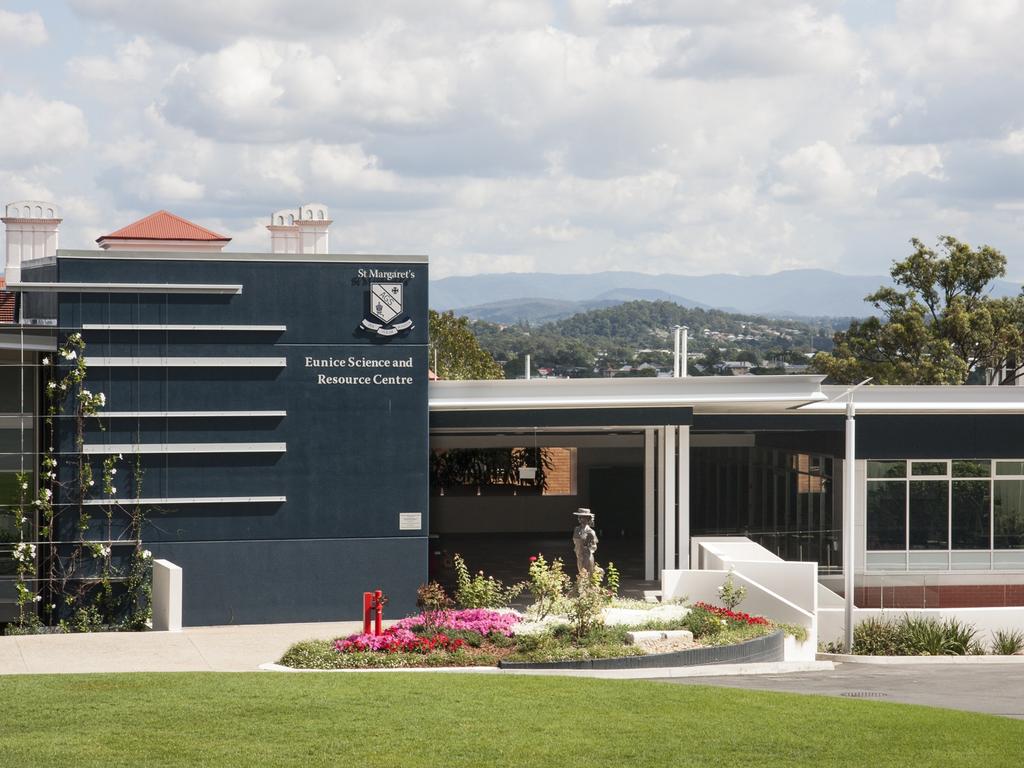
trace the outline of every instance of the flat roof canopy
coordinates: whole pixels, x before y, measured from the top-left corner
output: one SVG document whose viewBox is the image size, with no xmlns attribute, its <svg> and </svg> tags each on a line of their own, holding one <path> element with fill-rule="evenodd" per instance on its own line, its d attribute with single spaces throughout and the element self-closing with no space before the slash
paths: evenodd
<svg viewBox="0 0 1024 768">
<path fill-rule="evenodd" d="M 726 429 L 744 429 L 739 423 L 732 424 L 729 417 L 749 416 L 806 418 L 808 429 L 841 429 L 841 424 L 832 421 L 845 413 L 848 386 L 823 385 L 824 376 L 812 375 L 660 378 L 558 379 L 463 381 L 436 381 L 429 384 L 430 423 L 433 430 L 520 428 L 611 429 L 657 425 L 688 424 Z M 1024 387 L 960 386 L 864 386 L 853 394 L 858 415 L 919 414 L 1024 414 Z M 756 419 L 745 428 L 765 429 L 771 426 Z M 793 421 L 786 428 L 803 428 Z"/>
</svg>

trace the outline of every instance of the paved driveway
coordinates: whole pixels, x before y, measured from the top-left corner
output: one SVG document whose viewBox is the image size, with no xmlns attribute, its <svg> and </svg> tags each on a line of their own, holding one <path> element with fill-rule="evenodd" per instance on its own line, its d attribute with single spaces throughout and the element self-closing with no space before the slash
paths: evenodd
<svg viewBox="0 0 1024 768">
<path fill-rule="evenodd" d="M 971 711 L 1024 719 L 1024 664 L 922 665 L 877 665 L 842 663 L 830 671 L 754 676 L 684 678 L 660 679 L 665 683 L 688 685 L 713 685 L 737 688 L 849 697 L 870 700 L 908 703 Z"/>
</svg>

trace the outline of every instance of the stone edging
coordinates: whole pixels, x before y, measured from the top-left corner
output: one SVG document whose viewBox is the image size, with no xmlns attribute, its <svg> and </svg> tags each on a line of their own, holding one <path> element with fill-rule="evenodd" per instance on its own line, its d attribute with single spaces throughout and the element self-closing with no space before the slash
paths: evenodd
<svg viewBox="0 0 1024 768">
<path fill-rule="evenodd" d="M 598 659 L 544 662 L 515 662 L 499 661 L 499 668 L 508 670 L 529 669 L 596 670 L 619 670 L 680 667 L 722 664 L 739 664 L 784 661 L 784 634 L 781 630 L 768 635 L 733 645 L 690 649 L 668 653 Z"/>
<path fill-rule="evenodd" d="M 1003 656 L 993 655 L 973 655 L 963 656 L 955 655 L 933 656 L 876 656 L 826 653 L 819 653 L 815 655 L 817 660 L 845 663 L 852 663 L 883 666 L 888 665 L 940 665 L 1001 664 L 1024 664 L 1024 655 Z"/>
</svg>

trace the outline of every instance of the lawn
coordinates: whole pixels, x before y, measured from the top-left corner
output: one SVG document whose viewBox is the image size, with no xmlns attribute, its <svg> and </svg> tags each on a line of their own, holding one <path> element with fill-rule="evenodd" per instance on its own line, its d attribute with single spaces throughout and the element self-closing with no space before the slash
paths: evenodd
<svg viewBox="0 0 1024 768">
<path fill-rule="evenodd" d="M 895 704 L 630 681 L 427 673 L 370 673 L 143 674 L 0 677 L 0 753 L 3 765 L 142 765 L 187 766 L 253 765 L 468 766 L 598 767 L 689 765 L 762 767 L 779 765 L 966 766 L 1019 766 L 1024 744 L 1024 721 Z"/>
</svg>

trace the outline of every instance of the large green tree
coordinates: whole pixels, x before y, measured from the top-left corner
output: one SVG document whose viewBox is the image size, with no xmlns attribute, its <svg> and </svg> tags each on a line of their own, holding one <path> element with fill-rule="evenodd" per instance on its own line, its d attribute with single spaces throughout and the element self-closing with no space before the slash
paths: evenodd
<svg viewBox="0 0 1024 768">
<path fill-rule="evenodd" d="M 440 313 L 429 309 L 429 339 L 431 359 L 428 364 L 434 369 L 436 359 L 436 374 L 442 379 L 498 379 L 503 378 L 502 368 L 487 351 L 483 350 L 470 328 L 468 318 L 455 316 L 453 312 Z"/>
<path fill-rule="evenodd" d="M 834 335 L 835 349 L 830 353 L 819 353 L 813 360 L 813 368 L 838 383 L 854 383 L 870 376 L 877 384 L 959 384 L 982 380 L 988 370 L 996 371 L 999 380 L 1006 384 L 1024 375 L 1024 296 L 997 299 L 991 296 L 991 283 L 1006 274 L 1006 256 L 988 245 L 975 249 L 951 236 L 942 236 L 934 250 L 915 238 L 911 241 L 914 251 L 907 259 L 895 262 L 890 272 L 894 282 L 865 297 L 881 314 L 850 325 L 849 330 Z"/>
</svg>

